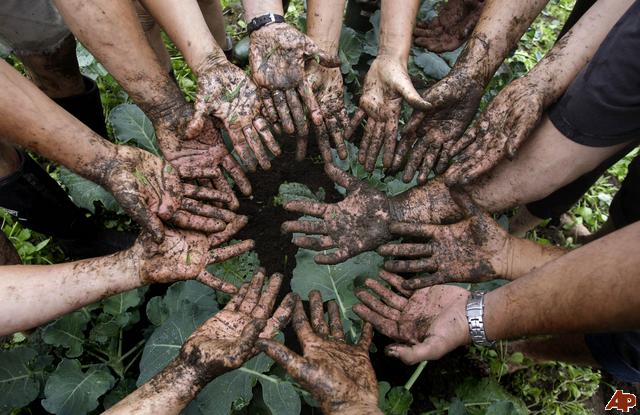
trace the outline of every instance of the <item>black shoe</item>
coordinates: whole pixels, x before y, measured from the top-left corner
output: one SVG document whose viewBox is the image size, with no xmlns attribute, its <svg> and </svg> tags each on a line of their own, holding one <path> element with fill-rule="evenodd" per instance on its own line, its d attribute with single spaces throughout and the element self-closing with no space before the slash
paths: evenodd
<svg viewBox="0 0 640 415">
<path fill-rule="evenodd" d="M 67 194 L 49 174 L 36 162 L 30 156 L 18 151 L 21 160 L 19 169 L 9 176 L 0 179 L 0 206 L 16 217 L 24 227 L 54 238 L 61 246 L 68 257 L 76 259 L 106 255 L 131 247 L 137 235 L 120 232 L 104 230 L 97 226 L 85 216 L 85 211 L 76 206 L 69 198 Z"/>
<path fill-rule="evenodd" d="M 104 117 L 104 113 L 100 97 L 100 93 L 96 83 L 90 78 L 83 76 L 85 87 L 85 92 L 81 94 L 62 98 L 53 98 L 55 102 L 103 138 L 108 139 L 107 131 Z"/>
</svg>

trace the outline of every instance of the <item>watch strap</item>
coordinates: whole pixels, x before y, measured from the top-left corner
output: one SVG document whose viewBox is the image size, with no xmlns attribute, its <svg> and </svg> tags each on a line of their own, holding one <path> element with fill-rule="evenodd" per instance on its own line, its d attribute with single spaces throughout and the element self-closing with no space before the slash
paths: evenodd
<svg viewBox="0 0 640 415">
<path fill-rule="evenodd" d="M 474 343 L 479 345 L 491 347 L 495 345 L 495 342 L 487 340 L 484 325 L 484 299 L 485 291 L 476 291 L 471 293 L 466 306 L 466 312 L 471 338 Z"/>
<path fill-rule="evenodd" d="M 263 27 L 273 23 L 281 23 L 285 22 L 284 16 L 272 13 L 269 13 L 264 15 L 258 16 L 254 18 L 248 23 L 247 28 L 250 34 L 251 33 Z"/>
</svg>

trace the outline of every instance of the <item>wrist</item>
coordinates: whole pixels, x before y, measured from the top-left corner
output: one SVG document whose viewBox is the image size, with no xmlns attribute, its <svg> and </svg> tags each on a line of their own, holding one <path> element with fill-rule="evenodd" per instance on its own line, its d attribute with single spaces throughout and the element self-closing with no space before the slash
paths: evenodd
<svg viewBox="0 0 640 415">
<path fill-rule="evenodd" d="M 377 402 L 347 402 L 337 405 L 333 405 L 329 408 L 325 408 L 322 412 L 328 415 L 373 415 L 384 414 L 379 408 Z"/>
<path fill-rule="evenodd" d="M 264 15 L 271 13 L 280 15 L 284 15 L 284 11 L 280 0 L 272 0 L 252 1 L 244 0 L 243 4 L 245 12 L 245 22 L 248 23 L 256 17 Z"/>
<path fill-rule="evenodd" d="M 181 353 L 164 369 L 150 380 L 150 385 L 153 391 L 166 397 L 173 395 L 180 401 L 186 404 L 195 398 L 204 385 L 198 381 L 198 377 L 197 370 L 183 360 Z"/>
<path fill-rule="evenodd" d="M 463 73 L 468 77 L 476 81 L 483 89 L 491 79 L 497 68 L 497 66 L 489 61 L 488 51 L 490 47 L 490 43 L 483 34 L 471 34 L 471 36 L 452 69 L 451 73 Z M 501 60 L 498 65 L 502 62 Z"/>
<path fill-rule="evenodd" d="M 565 254 L 567 250 L 559 247 L 549 246 L 544 246 L 528 240 L 510 236 L 507 261 L 507 279 L 514 280 L 524 275 Z"/>
</svg>

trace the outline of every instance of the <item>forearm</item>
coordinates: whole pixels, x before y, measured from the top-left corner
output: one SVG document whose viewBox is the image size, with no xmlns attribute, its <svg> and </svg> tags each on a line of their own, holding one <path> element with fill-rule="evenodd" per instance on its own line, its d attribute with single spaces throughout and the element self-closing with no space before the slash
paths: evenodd
<svg viewBox="0 0 640 415">
<path fill-rule="evenodd" d="M 39 326 L 58 317 L 109 296 L 142 286 L 138 271 L 137 258 L 140 254 L 135 247 L 110 256 L 54 265 L 16 265 L 0 267 L 0 335 L 5 335 Z"/>
<path fill-rule="evenodd" d="M 537 64 L 526 76 L 531 79 L 533 84 L 544 86 L 545 90 L 545 106 L 549 105 L 558 99 L 577 75 L 580 70 L 588 63 L 610 30 L 633 2 L 632 0 L 598 0 L 573 27 L 551 50 L 546 57 Z"/>
<path fill-rule="evenodd" d="M 382 415 L 383 413 L 378 406 L 374 404 L 358 403 L 351 406 L 348 405 L 342 406 L 338 409 L 334 410 L 326 410 L 322 412 L 326 415 L 365 415 Z"/>
<path fill-rule="evenodd" d="M 503 271 L 499 273 L 501 277 L 511 280 L 515 280 L 566 254 L 570 250 L 555 246 L 545 246 L 529 240 L 519 238 L 509 235 L 506 249 L 503 252 L 505 256 L 504 261 L 505 266 Z"/>
<path fill-rule="evenodd" d="M 636 254 L 640 241 L 640 222 L 635 223 L 577 249 L 517 280 L 487 294 L 485 300 L 485 328 L 489 339 L 510 339 L 543 334 L 605 332 L 640 328 L 640 299 L 635 288 L 639 282 L 640 257 Z"/>
<path fill-rule="evenodd" d="M 107 165 L 116 156 L 116 146 L 96 134 L 50 99 L 35 86 L 4 61 L 0 59 L 0 87 L 3 91 L 0 95 L 0 133 L 4 139 L 35 152 L 70 169 L 83 176 L 98 183 L 102 183 Z"/>
<path fill-rule="evenodd" d="M 378 51 L 378 55 L 390 56 L 406 64 L 411 46 L 413 29 L 416 19 L 418 9 L 420 2 L 419 0 L 405 0 L 399 1 L 383 0 L 381 5 L 380 40 Z"/>
<path fill-rule="evenodd" d="M 154 123 L 177 105 L 185 102 L 179 89 L 159 63 L 154 52 L 147 41 L 131 0 L 100 1 L 96 0 L 55 0 L 56 5 L 68 26 L 76 36 L 107 69 L 128 93 L 132 99 L 151 119 Z"/>
<path fill-rule="evenodd" d="M 478 23 L 469 40 L 454 67 L 454 71 L 464 71 L 483 86 L 489 82 L 497 69 L 510 52 L 516 45 L 518 41 L 549 0 L 514 1 L 504 0 L 486 0 Z"/>
<path fill-rule="evenodd" d="M 197 380 L 196 371 L 184 363 L 180 357 L 173 361 L 159 373 L 104 413 L 109 414 L 129 414 L 134 413 L 139 415 L 146 414 L 152 415 L 159 414 L 167 415 L 178 414 L 193 400 L 202 387 Z"/>
<path fill-rule="evenodd" d="M 244 9 L 245 19 L 247 23 L 256 17 L 267 14 L 272 13 L 280 15 L 284 15 L 283 5 L 281 0 L 243 0 L 242 3 Z"/>
<path fill-rule="evenodd" d="M 340 36 L 344 14 L 345 0 L 309 0 L 307 14 L 307 35 L 317 43 L 320 48 L 329 53 L 334 54 L 338 54 Z"/>
<path fill-rule="evenodd" d="M 224 52 L 216 42 L 207 24 L 196 0 L 141 0 L 144 5 L 166 32 L 183 54 L 191 69 L 197 72 L 201 64 L 212 57 L 226 62 Z"/>
</svg>

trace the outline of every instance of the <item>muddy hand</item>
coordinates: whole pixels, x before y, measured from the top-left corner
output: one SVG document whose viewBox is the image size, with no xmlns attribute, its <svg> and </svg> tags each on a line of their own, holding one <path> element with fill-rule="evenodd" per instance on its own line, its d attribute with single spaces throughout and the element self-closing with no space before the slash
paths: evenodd
<svg viewBox="0 0 640 415">
<path fill-rule="evenodd" d="M 367 74 L 359 104 L 359 109 L 353 117 L 349 130 L 344 134 L 348 139 L 366 115 L 367 120 L 362 140 L 359 148 L 358 161 L 365 166 L 365 170 L 370 172 L 374 169 L 379 152 L 383 149 L 383 167 L 388 170 L 392 165 L 397 140 L 398 124 L 403 99 L 412 107 L 422 110 L 430 110 L 431 104 L 420 96 L 412 84 L 407 72 L 406 63 L 389 56 L 379 55 L 372 64 Z"/>
<path fill-rule="evenodd" d="M 350 122 L 344 103 L 344 88 L 342 74 L 339 68 L 326 68 L 312 60 L 307 62 L 306 67 L 306 75 L 312 87 L 312 90 L 317 100 L 323 119 L 323 123 L 315 127 L 319 148 L 325 162 L 331 162 L 330 142 L 329 137 L 333 140 L 339 158 L 344 160 L 347 156 L 347 149 L 344 143 L 344 132 L 348 129 Z"/>
<path fill-rule="evenodd" d="M 155 122 L 155 128 L 161 150 L 165 158 L 177 171 L 179 176 L 185 180 L 192 180 L 196 179 L 202 182 L 208 181 L 212 184 L 212 188 L 228 195 L 230 201 L 226 202 L 231 209 L 236 209 L 240 206 L 238 200 L 223 173 L 226 172 L 234 181 L 244 195 L 251 195 L 251 184 L 240 166 L 227 149 L 219 132 L 207 116 L 203 121 L 203 127 L 200 133 L 189 140 L 186 136 L 187 123 L 193 118 L 193 110 L 190 106 L 185 104 L 176 114 L 163 117 L 161 121 Z"/>
<path fill-rule="evenodd" d="M 457 347 L 468 342 L 469 332 L 466 316 L 466 303 L 470 292 L 459 287 L 446 285 L 424 288 L 413 292 L 404 289 L 402 277 L 381 270 L 380 277 L 397 290 L 395 291 L 372 279 L 366 280 L 366 285 L 375 295 L 368 291 L 363 290 L 356 293 L 362 304 L 353 305 L 353 311 L 366 321 L 372 324 L 377 331 L 401 343 L 388 346 L 386 350 L 387 355 L 399 358 L 409 365 L 424 360 L 435 360 Z"/>
<path fill-rule="evenodd" d="M 211 238 L 204 234 L 197 232 L 172 229 L 168 228 L 165 233 L 165 237 L 162 243 L 156 243 L 148 233 L 143 233 L 136 243 L 141 249 L 140 258 L 140 278 L 143 283 L 165 283 L 183 280 L 195 279 L 215 289 L 228 293 L 235 293 L 237 290 L 235 286 L 220 279 L 207 272 L 205 267 L 210 264 L 223 262 L 231 258 L 251 250 L 255 247 L 253 240 L 246 240 L 226 247 L 210 250 Z"/>
<path fill-rule="evenodd" d="M 329 177 L 339 185 L 347 189 L 348 196 L 342 202 L 331 204 L 301 200 L 295 200 L 288 203 L 283 207 L 287 210 L 321 218 L 320 220 L 301 220 L 284 222 L 281 228 L 283 232 L 298 232 L 311 235 L 322 235 L 318 238 L 303 236 L 295 237 L 292 242 L 299 247 L 318 251 L 337 248 L 334 252 L 315 255 L 315 261 L 320 264 L 336 264 L 344 261 L 360 253 L 375 249 L 380 245 L 392 238 L 387 225 L 391 220 L 389 201 L 385 195 L 351 176 L 332 164 L 325 164 L 325 170 Z"/>
<path fill-rule="evenodd" d="M 263 169 L 269 169 L 271 165 L 269 159 L 267 148 L 274 156 L 279 156 L 281 151 L 270 130 L 266 121 L 261 114 L 261 104 L 257 88 L 242 70 L 226 60 L 212 56 L 197 68 L 196 72 L 198 76 L 198 93 L 195 105 L 196 113 L 188 128 L 188 135 L 193 138 L 200 134 L 205 127 L 206 121 L 209 114 L 222 121 L 232 141 L 237 154 L 245 165 L 251 171 L 255 171 L 257 161 Z"/>
<path fill-rule="evenodd" d="M 403 181 L 410 182 L 418 171 L 418 183 L 423 184 L 427 181 L 430 172 L 441 173 L 447 168 L 450 158 L 456 154 L 452 149 L 462 135 L 474 116 L 484 90 L 483 86 L 471 77 L 463 70 L 458 71 L 454 68 L 452 73 L 428 89 L 423 95 L 423 99 L 434 106 L 428 113 L 422 112 L 415 112 L 405 127 L 395 153 L 392 166 L 393 171 L 399 170 L 404 166 Z"/>
<path fill-rule="evenodd" d="M 317 400 L 324 414 L 381 414 L 378 408 L 378 391 L 376 377 L 369 358 L 369 349 L 373 334 L 371 325 L 365 322 L 360 340 L 356 345 L 346 344 L 338 304 L 334 300 L 327 302 L 328 323 L 325 321 L 321 294 L 317 291 L 310 291 L 309 298 L 311 317 L 311 324 L 306 316 L 301 300 L 297 300 L 293 315 L 292 324 L 302 348 L 303 356 L 298 355 L 282 344 L 271 340 L 258 340 L 257 347 L 281 365 L 287 372 L 292 377 Z"/>
<path fill-rule="evenodd" d="M 513 81 L 498 94 L 480 116 L 473 127 L 469 129 L 455 147 L 454 152 L 465 148 L 458 160 L 445 172 L 445 179 L 448 185 L 467 184 L 473 181 L 491 169 L 506 157 L 513 158 L 521 145 L 531 133 L 541 118 L 544 110 L 545 96 L 538 83 L 532 83 L 525 77 Z"/>
<path fill-rule="evenodd" d="M 451 225 L 439 225 L 397 222 L 390 225 L 391 232 L 398 235 L 429 239 L 426 243 L 414 243 L 388 244 L 378 248 L 379 255 L 407 258 L 385 261 L 385 267 L 388 271 L 402 273 L 413 273 L 428 272 L 432 275 L 411 279 L 405 282 L 404 288 L 413 289 L 453 282 L 463 282 L 474 283 L 492 280 L 508 275 L 508 262 L 512 237 L 495 222 L 491 216 L 475 205 L 467 195 L 452 192 L 452 196 L 467 218 Z"/>
<path fill-rule="evenodd" d="M 140 149 L 122 145 L 117 147 L 117 156 L 112 160 L 105 160 L 102 168 L 105 172 L 99 182 L 110 191 L 123 209 L 127 213 L 159 242 L 163 239 L 164 227 L 162 221 L 169 222 L 180 228 L 210 233 L 223 230 L 226 225 L 209 206 L 200 201 L 227 203 L 231 200 L 229 195 L 213 189 L 181 182 L 175 168 L 160 158 Z"/>
<path fill-rule="evenodd" d="M 484 4 L 484 0 L 449 0 L 440 10 L 437 17 L 428 22 L 418 22 L 414 31 L 414 44 L 434 52 L 438 53 L 455 50 L 465 42 L 475 27 L 479 18 Z"/>
<path fill-rule="evenodd" d="M 260 269 L 255 273 L 250 282 L 245 284 L 224 308 L 200 326 L 187 340 L 182 348 L 179 360 L 197 371 L 199 380 L 205 383 L 222 374 L 239 367 L 257 353 L 254 346 L 258 337 L 269 338 L 287 324 L 295 303 L 296 295 L 290 293 L 273 313 L 275 301 L 283 278 L 280 274 L 273 274 L 262 292 L 265 277 L 264 270 Z"/>
<path fill-rule="evenodd" d="M 249 56 L 253 79 L 262 90 L 262 97 L 265 114 L 272 124 L 277 124 L 287 134 L 296 134 L 298 140 L 297 159 L 303 158 L 306 151 L 306 140 L 309 130 L 305 113 L 305 107 L 314 126 L 319 127 L 323 122 L 323 113 L 313 92 L 311 81 L 305 76 L 305 61 L 315 58 L 319 64 L 326 67 L 337 67 L 340 63 L 338 57 L 329 55 L 318 47 L 311 39 L 287 23 L 275 23 L 261 28 L 252 33 Z"/>
</svg>

